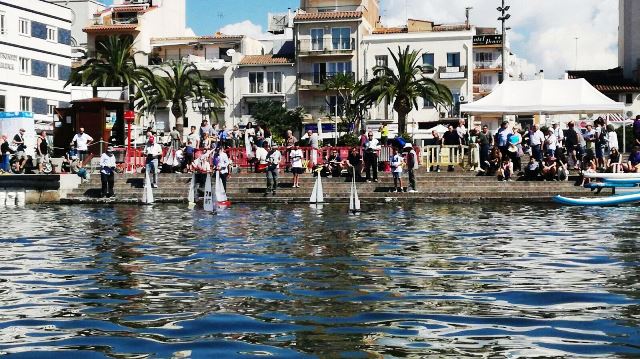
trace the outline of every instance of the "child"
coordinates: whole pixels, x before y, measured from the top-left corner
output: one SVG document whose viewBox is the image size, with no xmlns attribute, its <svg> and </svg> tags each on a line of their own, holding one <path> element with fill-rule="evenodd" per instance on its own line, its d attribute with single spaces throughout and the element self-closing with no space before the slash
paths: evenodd
<svg viewBox="0 0 640 359">
<path fill-rule="evenodd" d="M 391 156 L 390 163 L 392 171 L 394 182 L 395 192 L 403 192 L 402 175 L 402 167 L 404 163 L 404 158 L 398 152 L 398 150 L 395 146 L 393 149 L 393 155 Z"/>
<path fill-rule="evenodd" d="M 505 157 L 503 160 L 501 165 L 497 172 L 498 176 L 498 179 L 502 181 L 511 181 L 511 177 L 513 172 L 513 164 L 510 157 Z"/>
</svg>

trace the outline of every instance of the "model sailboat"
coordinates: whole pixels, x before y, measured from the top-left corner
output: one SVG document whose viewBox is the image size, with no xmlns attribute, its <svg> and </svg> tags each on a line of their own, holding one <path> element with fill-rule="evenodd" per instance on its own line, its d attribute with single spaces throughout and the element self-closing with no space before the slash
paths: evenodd
<svg viewBox="0 0 640 359">
<path fill-rule="evenodd" d="M 204 198 L 203 207 L 205 211 L 210 212 L 215 212 L 214 198 L 214 194 L 212 186 L 212 181 L 211 174 L 207 172 L 207 176 L 205 186 Z"/>
<path fill-rule="evenodd" d="M 150 180 L 149 172 L 147 169 L 145 172 L 145 180 L 143 192 L 142 202 L 145 204 L 152 204 L 154 203 L 154 199 L 153 192 Z"/>
<path fill-rule="evenodd" d="M 312 193 L 310 197 L 310 203 L 315 204 L 323 204 L 324 202 L 324 196 L 322 183 L 321 178 L 322 177 L 318 174 L 316 181 L 314 185 Z"/>
<path fill-rule="evenodd" d="M 196 201 L 196 177 L 195 172 L 192 176 L 189 189 L 188 200 L 189 208 L 192 209 L 195 207 Z"/>
<path fill-rule="evenodd" d="M 361 208 L 356 185 L 355 176 L 352 180 L 350 196 L 349 207 L 349 211 L 355 214 L 355 213 L 360 212 Z"/>
<path fill-rule="evenodd" d="M 216 173 L 215 196 L 217 204 L 220 206 L 228 206 L 231 204 L 228 198 L 222 181 L 219 172 L 216 172 Z"/>
</svg>

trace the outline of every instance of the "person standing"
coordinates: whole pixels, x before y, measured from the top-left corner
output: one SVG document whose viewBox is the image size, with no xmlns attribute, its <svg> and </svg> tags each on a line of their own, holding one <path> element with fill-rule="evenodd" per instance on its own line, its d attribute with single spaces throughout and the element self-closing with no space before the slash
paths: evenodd
<svg viewBox="0 0 640 359">
<path fill-rule="evenodd" d="M 370 181 L 378 182 L 378 151 L 381 149 L 376 138 L 375 140 L 373 133 L 369 130 L 367 141 L 364 146 L 364 159 L 366 175 L 366 182 L 372 182 Z"/>
<path fill-rule="evenodd" d="M 460 118 L 458 128 L 457 126 L 456 131 L 463 145 L 467 143 L 467 139 L 468 131 L 465 125 L 465 120 Z"/>
<path fill-rule="evenodd" d="M 442 147 L 449 146 L 446 149 L 448 153 L 449 163 L 454 159 L 452 147 L 457 146 L 459 147 L 462 146 L 462 140 L 458 134 L 454 129 L 452 125 L 448 125 L 448 131 L 444 133 L 442 144 Z M 449 164 L 448 169 L 449 173 L 450 172 L 454 171 L 454 166 Z"/>
<path fill-rule="evenodd" d="M 6 135 L 2 135 L 0 138 L 0 157 L 1 161 L 0 164 L 0 172 L 10 172 L 10 157 L 13 152 L 9 145 L 9 143 Z"/>
<path fill-rule="evenodd" d="M 406 156 L 406 164 L 410 189 L 409 190 L 410 193 L 417 192 L 417 188 L 415 176 L 415 173 L 418 169 L 418 159 L 417 154 L 413 147 L 410 143 L 406 143 L 404 149 Z"/>
<path fill-rule="evenodd" d="M 553 129 L 548 129 L 547 131 L 547 135 L 544 142 L 546 151 L 546 155 L 550 157 L 555 157 L 558 143 L 558 141 Z"/>
<path fill-rule="evenodd" d="M 295 146 L 298 141 L 296 137 L 293 134 L 291 130 L 287 130 L 287 135 L 285 143 L 287 150 L 291 150 L 290 149 Z"/>
<path fill-rule="evenodd" d="M 46 131 L 42 131 L 37 139 L 36 148 L 36 160 L 38 164 L 38 169 L 40 173 L 43 173 L 43 168 L 44 162 L 48 160 L 49 146 L 47 139 L 47 135 Z"/>
<path fill-rule="evenodd" d="M 217 150 L 217 159 L 216 170 L 218 170 L 223 186 L 225 192 L 227 188 L 227 180 L 229 171 L 230 163 L 229 157 L 226 153 L 224 146 L 220 146 Z"/>
<path fill-rule="evenodd" d="M 293 188 L 299 188 L 299 176 L 304 172 L 303 167 L 303 151 L 296 146 L 298 145 L 294 145 L 290 153 L 291 168 L 293 175 Z"/>
<path fill-rule="evenodd" d="M 88 146 L 95 140 L 91 136 L 86 133 L 84 128 L 80 127 L 78 132 L 73 138 L 70 145 L 73 146 L 75 142 L 75 145 L 78 157 L 81 163 L 84 163 L 85 158 L 88 153 Z"/>
<path fill-rule="evenodd" d="M 209 125 L 208 120 L 204 119 L 206 120 L 202 120 L 201 126 L 199 132 L 201 142 L 202 140 L 203 142 L 205 138 L 205 134 L 208 137 L 212 136 L 215 132 L 215 130 Z"/>
<path fill-rule="evenodd" d="M 580 146 L 579 135 L 575 128 L 575 122 L 568 122 L 568 130 L 564 142 L 568 157 L 568 163 L 571 163 L 570 167 L 575 170 L 579 167 L 580 163 L 580 152 L 581 154 Z"/>
<path fill-rule="evenodd" d="M 501 153 L 503 157 L 508 156 L 508 152 L 509 144 L 508 139 L 512 132 L 509 126 L 509 121 L 503 121 L 500 128 L 496 134 L 496 140 L 495 142 Z"/>
<path fill-rule="evenodd" d="M 636 146 L 640 145 L 640 115 L 637 115 L 633 123 L 633 130 L 635 141 L 634 146 Z M 621 149 L 621 153 L 625 153 L 625 148 Z"/>
<path fill-rule="evenodd" d="M 543 156 L 542 150 L 542 146 L 545 140 L 544 134 L 539 130 L 538 126 L 534 124 L 531 129 L 529 137 L 530 145 L 532 152 L 532 156 L 541 164 Z"/>
<path fill-rule="evenodd" d="M 113 147 L 109 146 L 106 151 L 106 152 L 101 155 L 100 161 L 101 189 L 101 197 L 105 197 L 109 198 L 114 196 L 114 179 L 115 175 L 116 161 L 115 157 L 113 153 Z"/>
<path fill-rule="evenodd" d="M 615 148 L 619 150 L 619 145 L 618 138 L 617 134 L 613 125 L 609 124 L 606 129 L 607 129 L 608 135 L 607 137 L 608 141 L 608 146 L 607 144 L 609 151 L 610 151 Z"/>
<path fill-rule="evenodd" d="M 380 145 L 382 146 L 386 146 L 388 145 L 389 133 L 389 129 L 387 124 L 385 122 L 380 128 L 379 130 L 381 134 Z"/>
<path fill-rule="evenodd" d="M 557 122 L 552 123 L 552 130 L 557 140 L 557 148 L 563 148 L 564 146 L 564 132 L 559 126 Z"/>
<path fill-rule="evenodd" d="M 281 160 L 281 154 L 276 147 L 272 147 L 265 143 L 265 147 L 268 148 L 267 161 L 267 168 L 266 173 L 267 187 L 264 196 L 267 196 L 270 191 L 275 197 L 278 184 L 278 177 L 279 167 Z"/>
<path fill-rule="evenodd" d="M 200 142 L 200 137 L 196 132 L 196 126 L 191 126 L 190 129 L 190 133 L 187 137 L 187 142 L 190 142 L 192 147 L 195 149 L 199 148 L 201 141 Z"/>
<path fill-rule="evenodd" d="M 352 171 L 351 176 L 355 176 L 356 181 L 361 181 L 362 165 L 362 158 L 359 151 L 357 147 L 352 147 L 350 152 L 345 162 L 343 167 L 347 168 Z"/>
<path fill-rule="evenodd" d="M 403 157 L 399 154 L 398 150 L 395 146 L 393 149 L 393 153 L 390 159 L 390 164 L 392 172 L 394 183 L 394 192 L 403 192 L 402 175 L 402 170 L 404 163 Z"/>
<path fill-rule="evenodd" d="M 171 146 L 175 151 L 179 150 L 182 146 L 182 139 L 180 134 L 176 127 L 173 127 L 172 131 L 170 132 Z"/>
<path fill-rule="evenodd" d="M 18 161 L 16 165 L 16 169 L 18 173 L 21 173 L 26 165 L 27 157 L 25 152 L 26 150 L 26 146 L 24 138 L 25 131 L 22 127 L 17 134 L 13 137 L 13 143 L 16 148 L 15 152 L 15 156 Z"/>
<path fill-rule="evenodd" d="M 159 160 L 162 155 L 162 149 L 160 145 L 156 142 L 155 137 L 150 137 L 143 151 L 143 152 L 146 157 L 146 170 L 150 176 L 151 184 L 152 188 L 157 188 L 159 167 Z"/>
<path fill-rule="evenodd" d="M 477 142 L 479 146 L 480 167 L 482 172 L 487 172 L 489 167 L 489 157 L 492 140 L 492 137 L 490 133 L 487 125 L 484 125 L 479 135 L 478 134 Z"/>
</svg>

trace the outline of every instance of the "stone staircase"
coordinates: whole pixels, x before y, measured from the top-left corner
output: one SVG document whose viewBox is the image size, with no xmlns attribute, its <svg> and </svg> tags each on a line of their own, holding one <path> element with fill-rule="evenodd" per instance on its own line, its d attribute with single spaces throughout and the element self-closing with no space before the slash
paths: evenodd
<svg viewBox="0 0 640 359">
<path fill-rule="evenodd" d="M 358 191 L 361 201 L 365 203 L 389 202 L 416 203 L 439 202 L 464 203 L 493 202 L 546 203 L 551 202 L 552 197 L 559 194 L 571 197 L 582 197 L 591 195 L 590 191 L 574 185 L 573 181 L 563 182 L 523 181 L 500 182 L 494 177 L 476 176 L 474 172 L 451 172 L 429 173 L 421 169 L 417 175 L 418 193 L 400 193 L 390 192 L 393 187 L 393 177 L 388 173 L 379 173 L 379 183 L 358 182 Z M 265 174 L 243 173 L 231 175 L 227 184 L 227 194 L 232 203 L 307 203 L 315 181 L 311 174 L 306 174 L 301 177 L 300 184 L 301 188 L 292 188 L 292 174 L 281 172 L 278 190 L 275 196 L 270 193 L 264 197 Z M 92 176 L 91 180 L 69 194 L 63 203 L 140 203 L 142 199 L 144 176 L 138 175 L 117 175 L 114 188 L 116 195 L 115 199 L 100 199 L 100 176 Z M 191 175 L 181 174 L 160 174 L 159 189 L 154 189 L 154 199 L 160 203 L 182 203 L 187 201 Z M 342 176 L 341 178 L 323 178 L 325 201 L 329 203 L 348 203 L 351 182 Z M 408 184 L 406 174 L 403 179 L 405 188 Z M 205 183 L 203 177 L 199 181 Z"/>
</svg>

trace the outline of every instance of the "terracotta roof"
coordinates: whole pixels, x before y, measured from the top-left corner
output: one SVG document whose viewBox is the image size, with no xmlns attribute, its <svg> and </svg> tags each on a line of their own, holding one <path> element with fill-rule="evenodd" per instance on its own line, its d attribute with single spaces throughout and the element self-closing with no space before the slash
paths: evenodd
<svg viewBox="0 0 640 359">
<path fill-rule="evenodd" d="M 121 31 L 133 31 L 137 30 L 138 24 L 119 24 L 117 25 L 94 25 L 86 27 L 82 30 L 85 32 L 100 32 Z"/>
<path fill-rule="evenodd" d="M 603 70 L 568 71 L 568 76 L 570 79 L 583 78 L 586 80 L 599 91 L 605 93 L 640 92 L 640 83 L 637 82 L 631 79 L 625 79 L 623 73 L 622 68 L 618 67 L 613 69 Z"/>
<path fill-rule="evenodd" d="M 373 30 L 373 34 L 388 34 L 407 33 L 408 31 L 409 30 L 405 27 L 385 27 L 383 28 L 377 28 Z"/>
<path fill-rule="evenodd" d="M 257 65 L 278 64 L 292 64 L 293 60 L 289 58 L 281 56 L 267 55 L 247 55 L 241 60 L 240 65 Z"/>
<path fill-rule="evenodd" d="M 165 41 L 196 41 L 200 40 L 223 39 L 231 39 L 242 40 L 244 37 L 244 35 L 227 35 L 219 32 L 213 35 L 198 36 L 180 37 L 174 37 L 152 38 L 150 43 L 155 43 Z"/>
<path fill-rule="evenodd" d="M 436 25 L 433 27 L 433 31 L 437 32 L 442 31 L 461 31 L 470 30 L 471 27 L 464 24 L 446 24 L 442 25 Z"/>
<path fill-rule="evenodd" d="M 337 11 L 333 12 L 314 12 L 310 13 L 304 12 L 300 12 L 295 16 L 294 21 L 322 20 L 331 20 L 354 19 L 358 19 L 362 17 L 363 13 L 360 11 Z"/>
</svg>

